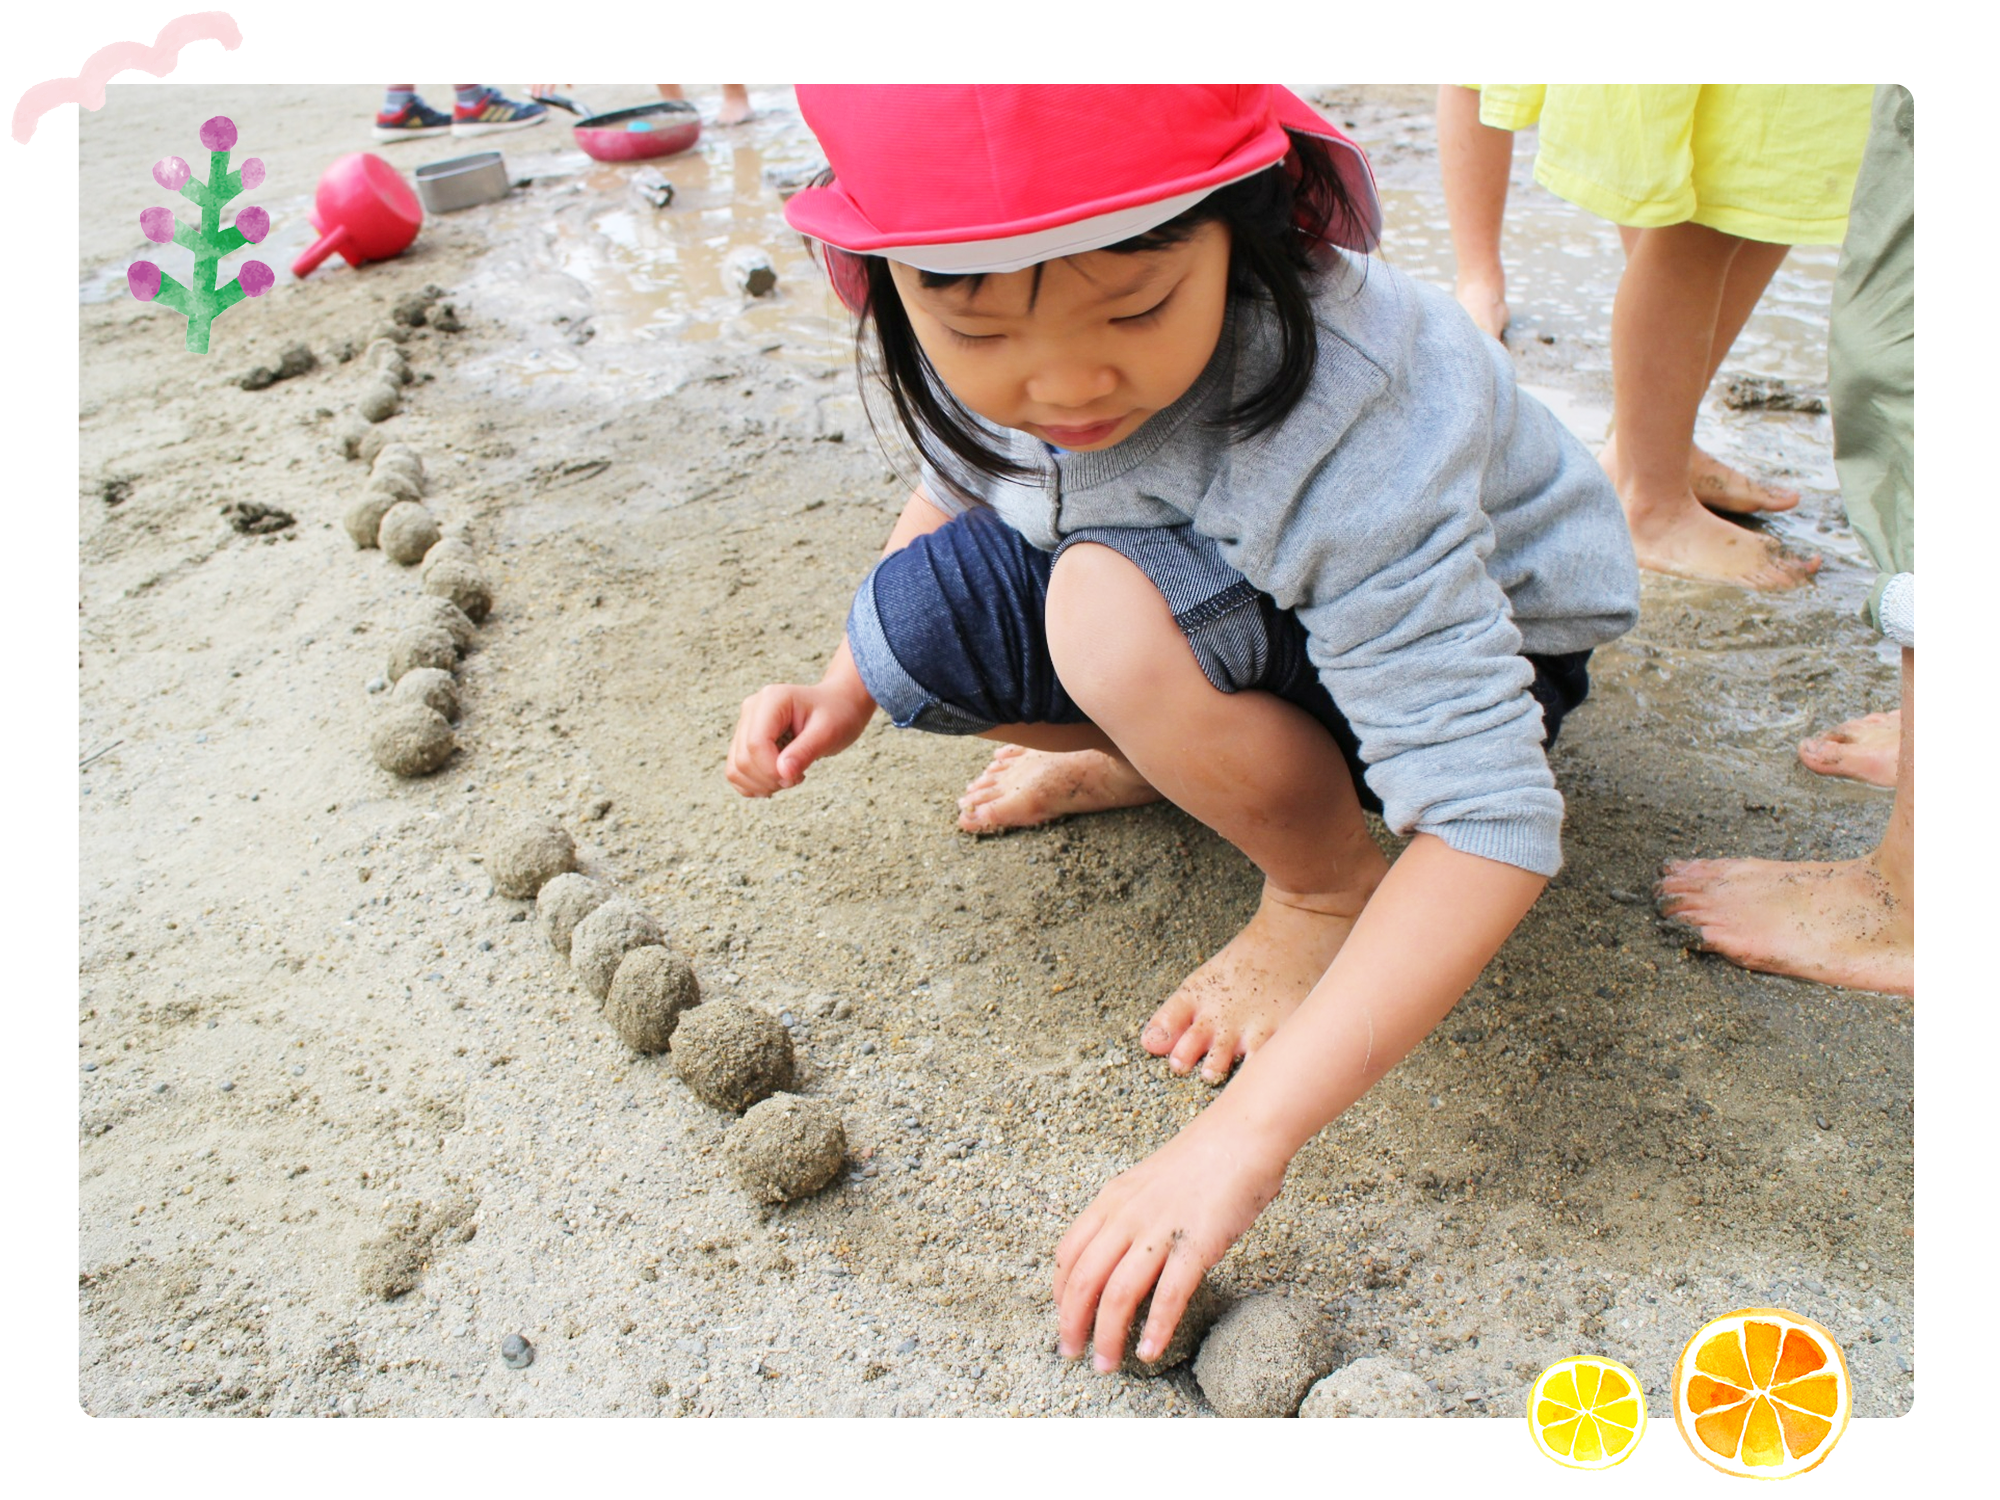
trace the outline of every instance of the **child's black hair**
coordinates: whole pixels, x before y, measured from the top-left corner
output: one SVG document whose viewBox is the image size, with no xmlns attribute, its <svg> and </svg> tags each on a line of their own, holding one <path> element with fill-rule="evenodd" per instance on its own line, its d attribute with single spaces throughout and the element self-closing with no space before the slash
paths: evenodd
<svg viewBox="0 0 2000 1500">
<path fill-rule="evenodd" d="M 1279 360 L 1269 381 L 1222 414 L 1218 423 L 1237 441 L 1263 432 L 1284 418 L 1305 394 L 1318 355 L 1311 283 L 1326 270 L 1312 249 L 1329 227 L 1359 223 L 1359 214 L 1336 173 L 1328 147 L 1315 138 L 1288 131 L 1293 149 L 1285 162 L 1215 190 L 1179 215 L 1143 233 L 1103 248 L 1113 254 L 1153 251 L 1182 243 L 1204 223 L 1221 222 L 1230 232 L 1229 294 L 1232 300 L 1262 298 L 1272 306 L 1280 333 Z M 859 319 L 874 328 L 872 372 L 882 380 L 899 422 L 921 459 L 956 488 L 950 467 L 940 461 L 939 446 L 976 473 L 996 478 L 1019 477 L 1032 471 L 988 447 L 968 411 L 939 380 L 912 329 L 884 257 L 864 256 L 867 293 Z M 921 284 L 928 288 L 980 281 L 979 276 L 922 271 Z M 864 381 L 871 372 L 867 341 L 857 341 L 856 360 Z"/>
</svg>

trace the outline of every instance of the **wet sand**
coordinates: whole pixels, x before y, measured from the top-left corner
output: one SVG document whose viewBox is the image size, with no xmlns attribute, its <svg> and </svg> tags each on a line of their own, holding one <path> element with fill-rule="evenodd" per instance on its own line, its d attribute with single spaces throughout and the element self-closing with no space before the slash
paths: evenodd
<svg viewBox="0 0 2000 1500">
<path fill-rule="evenodd" d="M 503 204 L 437 219 L 399 261 L 286 276 L 319 165 L 366 142 L 372 88 L 120 89 L 83 121 L 80 758 L 118 741 L 81 773 L 79 1088 L 81 1402 L 100 1414 L 1205 1414 L 1193 1377 L 1103 1378 L 1054 1357 L 1049 1256 L 1069 1217 L 1211 1097 L 1139 1051 L 1136 1033 L 1163 993 L 1242 923 L 1257 883 L 1235 853 L 1170 808 L 1148 807 L 982 842 L 955 833 L 952 803 L 987 747 L 875 728 L 772 802 L 739 799 L 719 775 L 739 700 L 766 681 L 811 679 L 905 492 L 861 415 L 837 317 L 766 181 L 815 159 L 784 89 L 754 89 L 761 117 L 657 168 L 678 190 L 665 211 L 572 149 L 564 124 L 495 139 L 524 185 Z M 1895 672 L 1855 613 L 1869 580 L 1837 506 L 1825 417 L 1704 410 L 1702 437 L 1726 458 L 1803 490 L 1779 533 L 1829 555 L 1817 585 L 1777 599 L 1648 578 L 1641 626 L 1593 660 L 1594 690 L 1553 757 L 1569 806 L 1568 867 L 1439 1032 L 1297 1159 L 1283 1194 L 1213 1275 L 1226 1293 L 1287 1286 L 1325 1312 L 1344 1360 L 1379 1355 L 1429 1381 L 1437 1415 L 1514 1415 L 1536 1371 L 1562 1354 L 1602 1352 L 1639 1370 L 1658 1413 L 1673 1355 L 1706 1318 L 1742 1304 L 1786 1305 L 1824 1322 L 1847 1349 L 1859 1415 L 1900 1414 L 1913 1401 L 1911 1004 L 1746 973 L 1690 952 L 1645 895 L 1661 859 L 1691 853 L 1846 858 L 1874 844 L 1887 794 L 1809 776 L 1791 753 L 1802 734 L 1894 702 Z M 791 1016 L 805 1092 L 840 1104 L 852 1171 L 813 1200 L 765 1211 L 720 1173 L 724 1118 L 618 1042 L 575 975 L 482 869 L 490 833 L 521 811 L 561 817 L 592 872 L 652 910 L 704 987 Z M 357 350 L 426 283 L 444 288 L 464 331 L 415 330 L 398 437 L 424 452 L 435 512 L 485 559 L 497 601 L 461 671 L 460 751 L 434 778 L 399 783 L 367 759 L 373 680 L 417 579 L 339 529 L 364 476 L 333 438 L 363 383 Z M 222 109 L 268 165 L 277 289 L 217 322 L 214 355 L 192 372 L 167 315 L 121 291 L 152 185 L 129 164 L 191 149 L 193 122 Z M 1520 376 L 1588 436 L 1604 421 L 1616 235 L 1529 185 L 1520 156 L 1509 247 Z M 1371 149 L 1390 206 L 1389 258 L 1449 284 L 1427 89 L 1326 90 L 1327 109 Z M 1820 381 L 1829 251 L 1796 254 L 1726 369 Z M 416 1287 L 388 1302 L 369 1292 L 367 1243 L 462 1215 L 419 1248 Z M 751 304 L 722 280 L 723 256 L 746 243 L 772 255 L 780 291 Z M 283 506 L 299 524 L 267 538 L 231 532 L 218 511 L 238 498 Z M 258 392 L 232 381 L 302 339 L 320 368 Z M 447 138 L 387 152 L 402 169 L 467 150 Z M 578 87 L 600 110 L 647 100 L 648 87 Z M 510 1332 L 538 1346 L 526 1371 L 500 1362 Z"/>
</svg>

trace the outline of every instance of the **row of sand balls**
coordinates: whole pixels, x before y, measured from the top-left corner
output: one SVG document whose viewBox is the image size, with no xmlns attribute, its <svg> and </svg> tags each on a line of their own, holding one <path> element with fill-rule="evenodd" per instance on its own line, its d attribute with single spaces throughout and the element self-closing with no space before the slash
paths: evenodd
<svg viewBox="0 0 2000 1500">
<path fill-rule="evenodd" d="M 817 1193 L 838 1175 L 847 1157 L 846 1134 L 837 1110 L 831 1104 L 791 1094 L 797 1067 L 789 1031 L 766 1011 L 728 1000 L 702 1004 L 698 982 L 686 958 L 666 945 L 665 934 L 652 916 L 602 882 L 576 872 L 574 844 L 566 830 L 547 820 L 529 819 L 506 827 L 489 850 L 488 871 L 500 895 L 536 899 L 539 924 L 550 945 L 566 956 L 622 1041 L 641 1055 L 670 1052 L 676 1074 L 707 1104 L 742 1116 L 725 1137 L 724 1158 L 742 1187 L 760 1202 L 784 1202 Z"/>
<path fill-rule="evenodd" d="M 400 539 L 416 534 L 423 542 L 424 594 L 391 643 L 385 674 L 395 690 L 371 732 L 371 752 L 380 767 L 406 778 L 428 774 L 443 765 L 457 746 L 451 726 L 460 708 L 453 674 L 461 655 L 472 648 L 476 625 L 490 607 L 490 591 L 463 541 L 442 538 L 428 512 L 418 501 L 424 492 L 425 474 L 421 456 L 406 444 L 383 444 L 374 455 L 368 489 L 346 517 L 347 530 L 359 546 L 379 542 L 388 550 L 392 536 Z"/>
<path fill-rule="evenodd" d="M 390 337 L 378 337 L 369 344 L 364 354 L 365 368 L 370 374 L 370 378 L 357 399 L 356 410 L 369 423 L 381 423 L 397 413 L 401 404 L 402 388 L 414 379 L 407 355 L 400 343 Z"/>
</svg>

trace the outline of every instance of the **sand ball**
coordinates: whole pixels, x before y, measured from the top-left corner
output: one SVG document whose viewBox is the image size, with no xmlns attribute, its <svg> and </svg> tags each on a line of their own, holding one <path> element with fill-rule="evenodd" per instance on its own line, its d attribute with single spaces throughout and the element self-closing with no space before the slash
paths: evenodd
<svg viewBox="0 0 2000 1500">
<path fill-rule="evenodd" d="M 417 564 L 438 540 L 440 529 L 435 519 L 425 507 L 413 501 L 404 501 L 395 505 L 384 515 L 379 535 L 379 544 L 382 550 L 395 561 L 406 566 Z"/>
<path fill-rule="evenodd" d="M 398 383 L 408 383 L 411 377 L 406 351 L 392 339 L 384 337 L 374 339 L 366 349 L 364 359 L 368 368 L 387 374 Z"/>
<path fill-rule="evenodd" d="M 600 1001 L 606 998 L 621 959 L 631 948 L 662 944 L 665 936 L 652 917 L 628 899 L 615 897 L 603 903 L 577 923 L 572 931 L 569 955 L 587 990 Z"/>
<path fill-rule="evenodd" d="M 475 625 L 485 619 L 491 607 L 491 587 L 477 566 L 454 557 L 447 557 L 424 569 L 422 586 L 425 593 L 451 600 Z"/>
<path fill-rule="evenodd" d="M 556 950 L 566 956 L 570 953 L 573 933 L 577 924 L 612 897 L 612 889 L 603 883 L 578 873 L 554 875 L 541 889 L 537 898 L 537 912 L 544 935 Z"/>
<path fill-rule="evenodd" d="M 681 1014 L 700 1002 L 699 982 L 684 956 L 664 946 L 642 946 L 625 953 L 616 970 L 605 1006 L 606 1016 L 627 1046 L 642 1054 L 666 1051 Z"/>
<path fill-rule="evenodd" d="M 814 1194 L 834 1179 L 845 1161 L 847 1148 L 844 1129 L 837 1109 L 828 1102 L 779 1093 L 755 1105 L 729 1130 L 724 1147 L 725 1158 L 737 1180 L 756 1201 L 771 1203 L 784 1202 Z"/>
<path fill-rule="evenodd" d="M 455 721 L 460 713 L 456 684 L 450 671 L 435 667 L 415 667 L 397 679 L 390 701 L 424 703 L 449 721 Z"/>
<path fill-rule="evenodd" d="M 1224 1417 L 1288 1417 L 1295 1414 L 1308 1388 L 1332 1367 L 1333 1349 L 1332 1332 L 1321 1315 L 1301 1300 L 1265 1293 L 1244 1299 L 1224 1313 L 1203 1343 L 1193 1370 L 1203 1393 L 1215 1410 Z"/>
<path fill-rule="evenodd" d="M 360 458 L 362 441 L 374 430 L 356 414 L 349 413 L 341 418 L 334 429 L 335 440 L 343 456 L 351 460 Z"/>
<path fill-rule="evenodd" d="M 419 483 L 404 470 L 398 467 L 383 468 L 379 465 L 372 470 L 366 486 L 367 490 L 389 495 L 398 501 L 417 501 L 422 499 L 423 491 Z"/>
<path fill-rule="evenodd" d="M 477 558 L 469 544 L 460 535 L 442 535 L 425 554 L 423 561 L 426 572 L 432 565 L 440 565 L 448 561 L 458 562 L 477 568 Z"/>
<path fill-rule="evenodd" d="M 398 502 L 394 496 L 372 489 L 364 492 L 362 496 L 347 512 L 343 520 L 344 527 L 357 547 L 367 549 L 377 547 L 381 521 L 389 510 Z"/>
<path fill-rule="evenodd" d="M 576 869 L 575 845 L 570 835 L 558 824 L 546 818 L 526 817 L 507 821 L 488 844 L 487 869 L 498 892 L 507 898 L 533 898 L 552 877 Z"/>
<path fill-rule="evenodd" d="M 676 1028 L 671 1045 L 676 1072 L 698 1096 L 715 1107 L 738 1112 L 792 1085 L 795 1068 L 791 1037 L 784 1027 L 768 1013 L 737 1002 L 711 1002 L 684 1014 Z"/>
<path fill-rule="evenodd" d="M 421 456 L 417 449 L 407 443 L 395 442 L 384 446 L 372 461 L 372 472 L 381 473 L 392 469 L 404 474 L 420 486 L 424 484 L 426 473 Z"/>
<path fill-rule="evenodd" d="M 363 389 L 355 408 L 363 418 L 372 423 L 380 423 L 395 415 L 400 407 L 400 388 L 387 377 L 379 377 Z"/>
<path fill-rule="evenodd" d="M 1381 1356 L 1359 1358 L 1314 1384 L 1297 1413 L 1301 1419 L 1361 1417 L 1413 1418 L 1437 1415 L 1441 1404 L 1434 1388 L 1425 1380 Z"/>
<path fill-rule="evenodd" d="M 412 599 L 404 612 L 404 623 L 410 625 L 429 625 L 446 630 L 461 654 L 469 650 L 476 638 L 476 628 L 460 609 L 448 599 L 425 594 Z"/>
<path fill-rule="evenodd" d="M 392 682 L 399 681 L 405 674 L 418 668 L 435 668 L 449 672 L 457 660 L 456 649 L 449 635 L 440 628 L 432 626 L 416 626 L 403 629 L 392 639 L 387 672 Z"/>
<path fill-rule="evenodd" d="M 1193 1356 L 1203 1337 L 1213 1325 L 1224 1308 L 1224 1300 L 1204 1278 L 1197 1285 L 1160 1359 L 1149 1362 L 1140 1360 L 1136 1350 L 1153 1302 L 1150 1294 L 1141 1301 L 1131 1323 L 1120 1368 L 1123 1373 L 1144 1377 L 1156 1376 L 1184 1363 Z"/>
<path fill-rule="evenodd" d="M 392 701 L 378 718 L 371 735 L 371 750 L 378 765 L 399 776 L 414 777 L 428 774 L 443 765 L 455 749 L 455 737 L 444 717 L 423 703 Z"/>
<path fill-rule="evenodd" d="M 364 424 L 365 428 L 355 454 L 362 462 L 371 466 L 382 450 L 394 440 L 390 430 L 370 424 Z"/>
</svg>

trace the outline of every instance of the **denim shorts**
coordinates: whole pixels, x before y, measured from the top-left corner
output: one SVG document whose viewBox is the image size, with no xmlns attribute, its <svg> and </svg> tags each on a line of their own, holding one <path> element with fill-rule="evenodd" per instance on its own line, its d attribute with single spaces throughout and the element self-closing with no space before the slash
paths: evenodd
<svg viewBox="0 0 2000 1500">
<path fill-rule="evenodd" d="M 880 561 L 858 590 L 847 623 L 848 642 L 864 685 L 897 726 L 947 734 L 977 734 L 1004 724 L 1086 722 L 1055 673 L 1045 637 L 1046 599 L 1052 568 L 1063 550 L 1081 541 L 1106 545 L 1136 565 L 1163 595 L 1207 680 L 1221 692 L 1264 690 L 1295 704 L 1321 723 L 1335 739 L 1353 775 L 1363 807 L 1380 813 L 1381 803 L 1367 787 L 1357 738 L 1308 659 L 1304 626 L 1225 563 L 1215 542 L 1190 527 L 1086 529 L 1070 534 L 1055 552 L 1042 552 L 990 511 L 970 510 Z M 1564 717 L 1588 693 L 1587 652 L 1525 657 L 1535 671 L 1530 690 L 1543 709 L 1544 745 L 1552 745 Z"/>
</svg>

